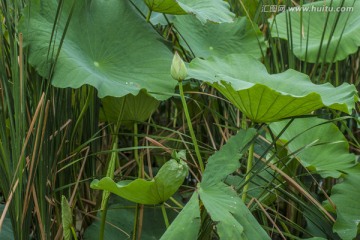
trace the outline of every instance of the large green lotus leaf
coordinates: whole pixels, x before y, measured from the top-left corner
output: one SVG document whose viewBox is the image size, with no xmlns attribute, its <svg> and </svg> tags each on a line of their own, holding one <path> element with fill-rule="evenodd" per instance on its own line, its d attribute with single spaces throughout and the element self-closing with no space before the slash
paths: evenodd
<svg viewBox="0 0 360 240">
<path fill-rule="evenodd" d="M 126 199 L 141 204 L 158 204 L 167 200 L 176 192 L 183 182 L 188 173 L 188 168 L 185 162 L 180 160 L 178 161 L 172 159 L 165 163 L 160 169 L 155 178 L 150 181 L 142 179 L 137 179 L 133 181 L 127 181 L 127 180 L 116 183 L 109 177 L 105 177 L 99 181 L 100 180 L 93 180 L 90 188 L 108 191 Z"/>
<path fill-rule="evenodd" d="M 186 163 L 180 159 L 176 160 L 172 159 L 164 164 L 160 169 L 154 179 L 156 184 L 157 193 L 160 199 L 164 200 L 164 201 L 171 197 L 178 189 L 183 183 L 185 178 L 188 174 L 188 167 Z"/>
<path fill-rule="evenodd" d="M 11 240 L 15 239 L 14 237 L 14 233 L 12 227 L 11 220 L 9 214 L 7 213 L 2 225 L 2 227 L 0 233 L 0 239 L 4 239 Z M 5 206 L 4 204 L 0 204 L 0 215 L 2 215 Z"/>
<path fill-rule="evenodd" d="M 277 200 L 277 196 L 276 192 L 270 193 L 268 191 L 269 187 L 273 184 L 279 183 L 279 177 L 275 179 L 276 173 L 271 170 L 264 167 L 262 163 L 258 163 L 252 170 L 253 174 L 250 181 L 248 183 L 249 189 L 248 187 L 247 193 L 248 199 L 256 198 L 263 203 L 261 204 L 270 205 Z M 244 176 L 234 175 L 228 175 L 224 181 L 224 183 L 232 187 L 236 192 L 241 193 L 243 192 L 243 187 L 246 183 Z"/>
<path fill-rule="evenodd" d="M 204 172 L 202 181 L 198 188 L 198 193 L 204 205 L 212 220 L 217 223 L 216 228 L 221 239 L 270 239 L 236 193 L 228 186 L 222 182 L 226 176 L 236 171 L 240 166 L 239 162 L 242 155 L 256 135 L 256 129 L 251 128 L 246 130 L 240 130 L 235 136 L 231 137 L 225 145 L 217 152 L 209 158 L 208 163 Z"/>
<path fill-rule="evenodd" d="M 319 209 L 317 206 L 309 204 L 309 205 L 302 209 L 302 213 L 306 222 L 306 226 L 302 240 L 303 239 L 316 239 L 323 240 L 328 239 L 337 240 L 341 240 L 341 239 L 337 234 L 333 232 L 333 227 L 334 223 L 324 215 L 323 214 L 319 214 Z M 312 238 L 307 238 L 311 236 L 317 236 Z"/>
<path fill-rule="evenodd" d="M 300 119 L 295 119 L 281 136 L 280 139 L 286 143 L 290 153 L 297 152 L 295 155 L 302 165 L 319 174 L 323 177 L 327 177 L 331 176 L 336 178 L 340 177 L 343 171 L 352 167 L 355 165 L 355 155 L 349 153 L 349 146 L 345 137 L 333 123 L 326 122 L 326 120 L 315 118 L 298 118 Z M 285 127 L 288 124 L 289 120 L 283 120 L 285 121 L 271 123 L 270 128 L 277 136 Z"/>
<path fill-rule="evenodd" d="M 216 226 L 220 239 L 270 239 L 270 238 L 252 215 L 235 191 L 222 182 L 215 185 L 202 187 L 201 183 L 198 191 L 200 198 L 204 205 L 212 220 L 217 223 Z"/>
<path fill-rule="evenodd" d="M 189 201 L 176 218 L 171 224 L 167 230 L 161 238 L 161 240 L 174 240 L 193 239 L 197 239 L 200 228 L 201 223 L 200 220 L 199 197 L 196 191 L 194 193 Z"/>
<path fill-rule="evenodd" d="M 62 196 L 61 203 L 61 215 L 63 231 L 63 238 L 66 240 L 71 240 L 72 236 L 71 232 L 72 222 L 72 212 L 69 204 L 65 196 Z"/>
<path fill-rule="evenodd" d="M 337 232 L 342 239 L 346 240 L 350 240 L 356 238 L 359 227 L 360 219 L 360 193 L 359 189 L 360 177 L 360 164 L 355 167 L 345 171 L 344 181 L 342 183 L 335 185 L 332 189 L 331 199 L 336 206 L 336 210 L 337 216 L 335 224 L 333 228 L 335 232 Z"/>
<path fill-rule="evenodd" d="M 148 6 L 149 10 L 156 12 L 159 12 L 167 14 L 180 15 L 187 14 L 187 12 L 181 8 L 177 1 L 175 0 L 144 0 L 146 5 Z"/>
<path fill-rule="evenodd" d="M 135 121 L 140 122 L 144 121 L 150 117 L 153 112 L 159 105 L 159 101 L 150 96 L 144 91 L 140 91 L 136 96 L 129 94 L 123 97 L 111 97 L 109 96 L 102 99 L 102 109 L 100 112 L 100 120 L 116 123 L 120 120 L 123 122 L 130 122 Z"/>
<path fill-rule="evenodd" d="M 258 28 L 254 29 L 246 17 L 237 18 L 233 23 L 223 23 L 219 24 L 208 22 L 204 25 L 193 16 L 177 16 L 174 21 L 176 29 L 181 35 L 181 44 L 185 49 L 194 53 L 196 57 L 207 58 L 211 56 L 216 56 L 218 57 L 225 56 L 231 53 L 239 53 L 248 54 L 257 58 L 261 57 L 261 48 L 265 49 L 265 42 L 262 34 Z"/>
<path fill-rule="evenodd" d="M 226 1 L 220 0 L 199 0 L 195 1 L 191 0 L 144 0 L 150 10 L 163 13 L 178 15 L 193 14 L 204 24 L 207 20 L 218 23 L 225 22 L 232 22 L 235 15 L 229 9 L 229 5 Z"/>
<path fill-rule="evenodd" d="M 254 122 L 272 122 L 281 119 L 306 114 L 323 107 L 327 107 L 345 112 L 350 114 L 358 98 L 355 86 L 345 83 L 336 88 L 328 83 L 320 85 L 316 85 L 312 83 L 307 75 L 301 73 L 291 69 L 279 74 L 269 74 L 263 64 L 250 56 L 238 54 L 230 54 L 224 58 L 212 57 L 205 60 L 197 58 L 192 61 L 189 66 L 188 77 L 198 79 L 206 82 L 218 89 L 228 100 L 243 112 Z"/>
<path fill-rule="evenodd" d="M 241 4 L 235 4 L 238 5 L 233 7 L 236 8 L 232 11 L 239 13 L 238 15 L 243 16 L 247 16 L 248 18 L 252 20 L 256 19 L 257 12 L 259 8 L 259 4 L 267 4 L 266 2 L 257 0 L 242 0 Z M 267 12 L 262 12 L 262 15 L 266 16 Z"/>
<path fill-rule="evenodd" d="M 217 184 L 227 177 L 230 174 L 236 171 L 240 166 L 239 160 L 247 149 L 248 145 L 254 138 L 257 130 L 250 128 L 246 130 L 240 130 L 236 135 L 231 137 L 225 145 L 217 152 L 210 157 L 209 158 L 203 176 L 202 182 L 202 186 L 205 187 Z M 218 170 L 221 169 L 221 171 Z"/>
<path fill-rule="evenodd" d="M 338 61 L 344 59 L 349 55 L 357 52 L 360 45 L 360 1 L 354 0 L 334 0 L 330 1 L 319 1 L 304 5 L 302 9 L 308 9 L 312 11 L 302 11 L 302 18 L 299 10 L 290 12 L 286 11 L 276 16 L 276 21 L 272 20 L 272 36 L 286 39 L 291 43 L 294 54 L 300 59 L 309 62 L 315 63 L 319 54 L 320 54 L 319 62 L 329 62 Z M 341 6 L 344 1 L 344 11 L 340 12 L 320 10 L 325 6 L 330 7 L 330 3 L 334 10 Z M 346 11 L 346 7 L 353 7 L 353 9 Z M 311 10 L 312 8 L 319 9 L 318 11 Z M 321 45 L 321 39 L 324 34 L 324 38 Z M 292 33 L 287 33 L 290 28 Z M 292 39 L 287 38 L 292 35 Z M 289 26 L 291 21 L 291 27 Z"/>
<path fill-rule="evenodd" d="M 115 194 L 128 200 L 134 202 L 142 204 L 157 204 L 163 201 L 157 196 L 156 192 L 156 188 L 154 180 L 150 181 L 142 179 L 137 179 L 133 181 L 126 181 L 126 180 L 116 183 L 109 177 L 105 177 L 100 180 L 94 179 L 91 184 L 91 188 L 101 190 L 105 190 Z"/>
<path fill-rule="evenodd" d="M 136 210 L 136 204 L 115 196 L 111 196 L 109 200 L 108 207 L 106 214 L 106 221 L 104 235 L 104 240 L 121 239 L 119 240 L 129 239 L 132 234 Z M 143 240 L 152 240 L 159 239 L 166 230 L 163 217 L 162 211 L 160 207 L 149 206 L 145 205 L 144 207 L 141 238 Z M 98 211 L 98 213 L 92 224 L 86 228 L 82 238 L 85 240 L 99 240 L 99 234 L 101 226 L 102 211 Z M 170 222 L 174 220 L 177 215 L 177 213 L 171 209 L 165 208 Z M 181 198 L 175 195 L 174 198 L 181 202 Z"/>
<path fill-rule="evenodd" d="M 74 11 L 57 61 L 52 80 L 54 86 L 63 88 L 68 87 L 77 88 L 85 84 L 93 85 L 98 91 L 99 97 L 111 96 L 120 97 L 128 94 L 137 95 L 142 88 L 150 92 L 154 97 L 160 100 L 168 98 L 170 96 L 162 93 L 172 93 L 176 84 L 171 78 L 169 71 L 172 59 L 172 54 L 155 30 L 148 24 L 144 20 L 128 1 L 108 0 L 100 0 L 98 1 L 76 1 Z M 29 63 L 35 67 L 44 78 L 49 75 L 47 62 L 53 62 L 54 60 L 51 53 L 48 61 L 48 50 L 58 1 L 54 0 L 44 1 L 32 0 L 25 9 L 20 29 L 24 36 L 24 43 L 29 49 Z M 53 41 L 53 46 L 56 54 L 70 11 L 71 1 L 63 1 L 65 2 Z"/>
<path fill-rule="evenodd" d="M 157 12 L 152 12 L 149 21 L 154 25 L 155 25 L 159 24 L 163 26 L 168 25 L 168 21 L 172 21 L 174 15 L 166 15 L 166 17 L 163 13 Z M 145 0 L 132 0 L 132 3 L 135 4 L 136 8 L 145 16 L 147 16 L 149 13 L 149 8 L 144 1 Z"/>
<path fill-rule="evenodd" d="M 306 240 L 326 240 L 326 238 L 318 237 L 314 237 L 310 238 L 306 238 Z"/>
<path fill-rule="evenodd" d="M 198 216 L 198 195 L 211 218 L 216 224 L 217 231 L 221 239 L 269 239 L 269 238 L 239 197 L 231 188 L 222 182 L 225 177 L 237 170 L 240 166 L 239 161 L 248 144 L 252 141 L 256 134 L 256 129 L 249 129 L 245 131 L 241 129 L 235 136 L 231 137 L 227 143 L 217 152 L 209 158 L 208 163 L 204 172 L 202 181 L 198 186 L 197 192 L 192 197 L 191 205 L 185 207 L 184 213 L 174 226 L 172 230 L 177 232 L 173 234 L 169 229 L 163 239 L 195 239 L 197 235 L 198 225 L 194 226 L 194 223 L 188 223 L 190 218 L 193 222 Z M 184 238 L 178 234 L 186 234 L 184 231 L 189 228 L 188 233 L 193 237 Z"/>
</svg>

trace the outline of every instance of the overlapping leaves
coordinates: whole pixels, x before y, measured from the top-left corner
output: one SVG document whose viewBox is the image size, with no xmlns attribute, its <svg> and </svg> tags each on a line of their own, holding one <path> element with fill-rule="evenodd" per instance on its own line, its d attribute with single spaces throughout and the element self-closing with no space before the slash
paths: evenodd
<svg viewBox="0 0 360 240">
<path fill-rule="evenodd" d="M 145 2 L 151 11 L 164 13 L 178 15 L 189 14 L 193 14 L 204 24 L 207 20 L 218 23 L 225 22 L 232 22 L 235 15 L 229 10 L 229 5 L 226 1 L 218 0 L 199 0 L 195 1 L 191 0 L 145 0 Z"/>
<path fill-rule="evenodd" d="M 335 204 L 337 217 L 333 228 L 339 235 L 342 239 L 352 239 L 356 236 L 359 223 L 360 207 L 359 199 L 360 195 L 357 190 L 360 179 L 360 168 L 355 159 L 355 155 L 349 153 L 349 145 L 346 139 L 336 126 L 336 125 L 323 119 L 313 118 L 300 118 L 294 120 L 280 137 L 282 144 L 286 146 L 289 151 L 291 156 L 295 157 L 303 166 L 325 178 L 326 177 L 344 178 L 343 182 L 337 184 L 332 188 L 331 201 Z M 271 129 L 275 135 L 279 134 L 287 124 L 289 120 L 269 124 Z"/>
<path fill-rule="evenodd" d="M 270 239 L 233 189 L 222 182 L 224 178 L 233 172 L 237 170 L 240 166 L 239 160 L 257 133 L 253 128 L 246 131 L 242 130 L 236 135 L 229 139 L 226 145 L 223 146 L 221 150 L 217 152 L 209 158 L 207 166 L 204 173 L 202 182 L 198 185 L 197 192 L 194 193 L 196 200 L 198 195 L 204 205 L 212 220 L 217 223 L 216 228 L 221 239 Z M 168 230 L 162 239 L 171 239 L 166 237 L 172 236 L 172 239 L 181 239 L 182 234 L 187 234 L 187 227 L 189 223 L 182 219 L 186 216 L 192 219 L 197 219 L 198 213 L 197 211 L 190 212 L 190 209 L 194 209 L 198 204 L 193 195 L 191 203 L 185 206 L 183 215 L 179 215 L 179 219 L 175 219 L 173 224 L 176 229 L 176 236 Z M 192 227 L 192 237 L 196 237 L 198 232 Z"/>
<path fill-rule="evenodd" d="M 261 58 L 261 47 L 263 50 L 266 48 L 263 36 L 257 26 L 252 25 L 246 17 L 237 18 L 231 23 L 223 23 L 219 24 L 208 22 L 204 25 L 193 16 L 176 16 L 173 22 L 176 29 L 181 35 L 180 41 L 183 47 L 190 52 L 192 52 L 196 57 L 207 58 L 211 56 L 215 56 L 220 57 L 225 56 L 231 53 L 245 53 L 257 58 Z"/>
</svg>

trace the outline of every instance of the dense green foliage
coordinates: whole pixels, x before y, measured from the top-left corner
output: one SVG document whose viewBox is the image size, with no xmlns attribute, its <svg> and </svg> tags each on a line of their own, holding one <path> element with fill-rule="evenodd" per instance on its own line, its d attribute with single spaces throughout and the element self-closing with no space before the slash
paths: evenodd
<svg viewBox="0 0 360 240">
<path fill-rule="evenodd" d="M 354 239 L 360 236 L 360 194 L 358 190 L 360 179 L 360 119 L 359 115 L 360 53 L 360 4 L 357 0 L 298 1 L 252 0 L 235 1 L 212 0 L 0 0 L 0 7 L 0 230 L 0 239 L 274 239 Z"/>
</svg>

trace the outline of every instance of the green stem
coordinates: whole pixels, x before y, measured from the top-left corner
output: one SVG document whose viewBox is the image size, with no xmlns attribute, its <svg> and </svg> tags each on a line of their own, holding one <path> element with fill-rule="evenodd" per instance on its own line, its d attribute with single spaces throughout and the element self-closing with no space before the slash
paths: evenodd
<svg viewBox="0 0 360 240">
<path fill-rule="evenodd" d="M 138 166 L 138 178 L 143 178 L 143 163 L 140 158 L 139 156 L 139 152 L 138 145 L 139 147 L 138 132 L 138 125 L 135 121 L 133 127 L 133 129 L 134 139 L 133 137 L 134 154 L 134 158 Z M 133 239 L 140 239 L 141 230 L 140 228 L 142 225 L 142 218 L 140 219 L 139 217 L 143 208 L 140 207 L 140 204 L 137 204 L 136 207 L 135 215 L 135 219 L 133 229 Z"/>
<path fill-rule="evenodd" d="M 192 125 L 191 119 L 189 113 L 184 95 L 183 85 L 181 81 L 179 81 L 179 85 L 180 95 L 187 123 L 192 140 L 192 142 L 193 142 L 196 154 L 199 164 L 201 172 L 204 172 L 204 166 L 203 162 L 195 135 Z"/>
<path fill-rule="evenodd" d="M 135 215 L 133 229 L 133 235 L 132 240 L 136 240 L 137 236 L 137 230 L 138 222 L 139 208 L 139 204 L 136 204 L 135 211 Z"/>
<path fill-rule="evenodd" d="M 136 123 L 134 123 L 133 128 L 133 132 L 134 136 L 133 140 L 134 152 L 134 158 L 137 164 L 139 169 L 138 170 L 138 177 L 141 177 L 142 175 L 142 165 L 140 161 L 138 147 L 139 143 L 138 138 L 138 124 Z"/>
<path fill-rule="evenodd" d="M 73 236 L 75 240 L 78 240 L 74 227 L 71 227 L 71 231 Z"/>
<path fill-rule="evenodd" d="M 108 197 L 105 201 L 105 203 L 102 210 L 101 219 L 100 231 L 99 236 L 99 240 L 104 240 L 105 224 L 106 222 L 107 208 Z M 102 203 L 104 203 L 103 201 Z"/>
<path fill-rule="evenodd" d="M 243 189 L 242 200 L 245 203 L 247 196 L 247 192 L 249 188 L 249 181 L 251 177 L 251 173 L 253 160 L 254 150 L 254 144 L 253 142 L 250 146 L 248 156 L 247 163 L 246 174 L 245 181 L 245 185 Z"/>
<path fill-rule="evenodd" d="M 152 13 L 152 9 L 151 11 L 150 9 L 146 17 L 146 22 L 150 22 L 150 18 Z"/>
<path fill-rule="evenodd" d="M 118 143 L 117 126 L 115 126 L 115 138 L 113 138 L 112 149 L 111 155 L 107 170 L 106 176 L 111 178 L 112 180 L 114 176 L 115 166 L 115 165 L 117 161 L 118 157 L 116 149 L 118 148 Z M 107 210 L 108 201 L 110 194 L 110 192 L 105 190 L 106 191 L 103 191 L 101 207 L 102 213 L 101 223 L 100 228 L 99 239 L 102 240 L 104 239 L 105 224 L 106 220 Z"/>
<path fill-rule="evenodd" d="M 242 114 L 241 121 L 241 125 L 242 129 L 247 129 L 247 123 L 245 114 Z"/>
<path fill-rule="evenodd" d="M 175 108 L 174 117 L 173 124 L 173 128 L 176 128 L 177 119 L 178 115 L 178 110 L 179 109 Z"/>
<path fill-rule="evenodd" d="M 90 104 L 91 99 L 93 98 L 94 89 L 95 88 L 91 87 L 89 88 L 89 92 L 84 104 L 78 117 L 77 118 L 75 125 L 73 129 L 73 131 L 70 138 L 71 142 L 73 142 L 74 138 L 79 126 L 81 123 Z"/>
<path fill-rule="evenodd" d="M 180 208 L 182 209 L 184 206 L 178 202 L 175 198 L 171 197 L 170 196 L 170 200 L 176 205 Z"/>
<path fill-rule="evenodd" d="M 161 208 L 162 212 L 165 223 L 166 228 L 170 227 L 169 226 L 169 222 L 165 207 L 164 203 L 163 205 L 162 203 Z"/>
<path fill-rule="evenodd" d="M 336 77 L 335 82 L 335 87 L 339 86 L 339 67 L 338 60 L 335 64 L 336 68 L 335 77 Z"/>
</svg>

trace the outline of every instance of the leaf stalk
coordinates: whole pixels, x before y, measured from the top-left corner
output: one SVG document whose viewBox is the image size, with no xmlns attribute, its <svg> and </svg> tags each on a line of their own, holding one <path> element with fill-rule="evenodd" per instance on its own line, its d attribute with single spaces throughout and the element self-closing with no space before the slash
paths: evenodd
<svg viewBox="0 0 360 240">
<path fill-rule="evenodd" d="M 200 152 L 196 137 L 193 129 L 191 119 L 189 113 L 189 109 L 188 111 L 187 105 L 184 94 L 183 85 L 182 81 L 179 81 L 179 87 L 180 95 L 187 123 L 191 137 L 195 150 L 195 151 L 200 168 L 202 174 L 203 171 L 204 173 L 204 166 L 202 158 Z"/>
</svg>

